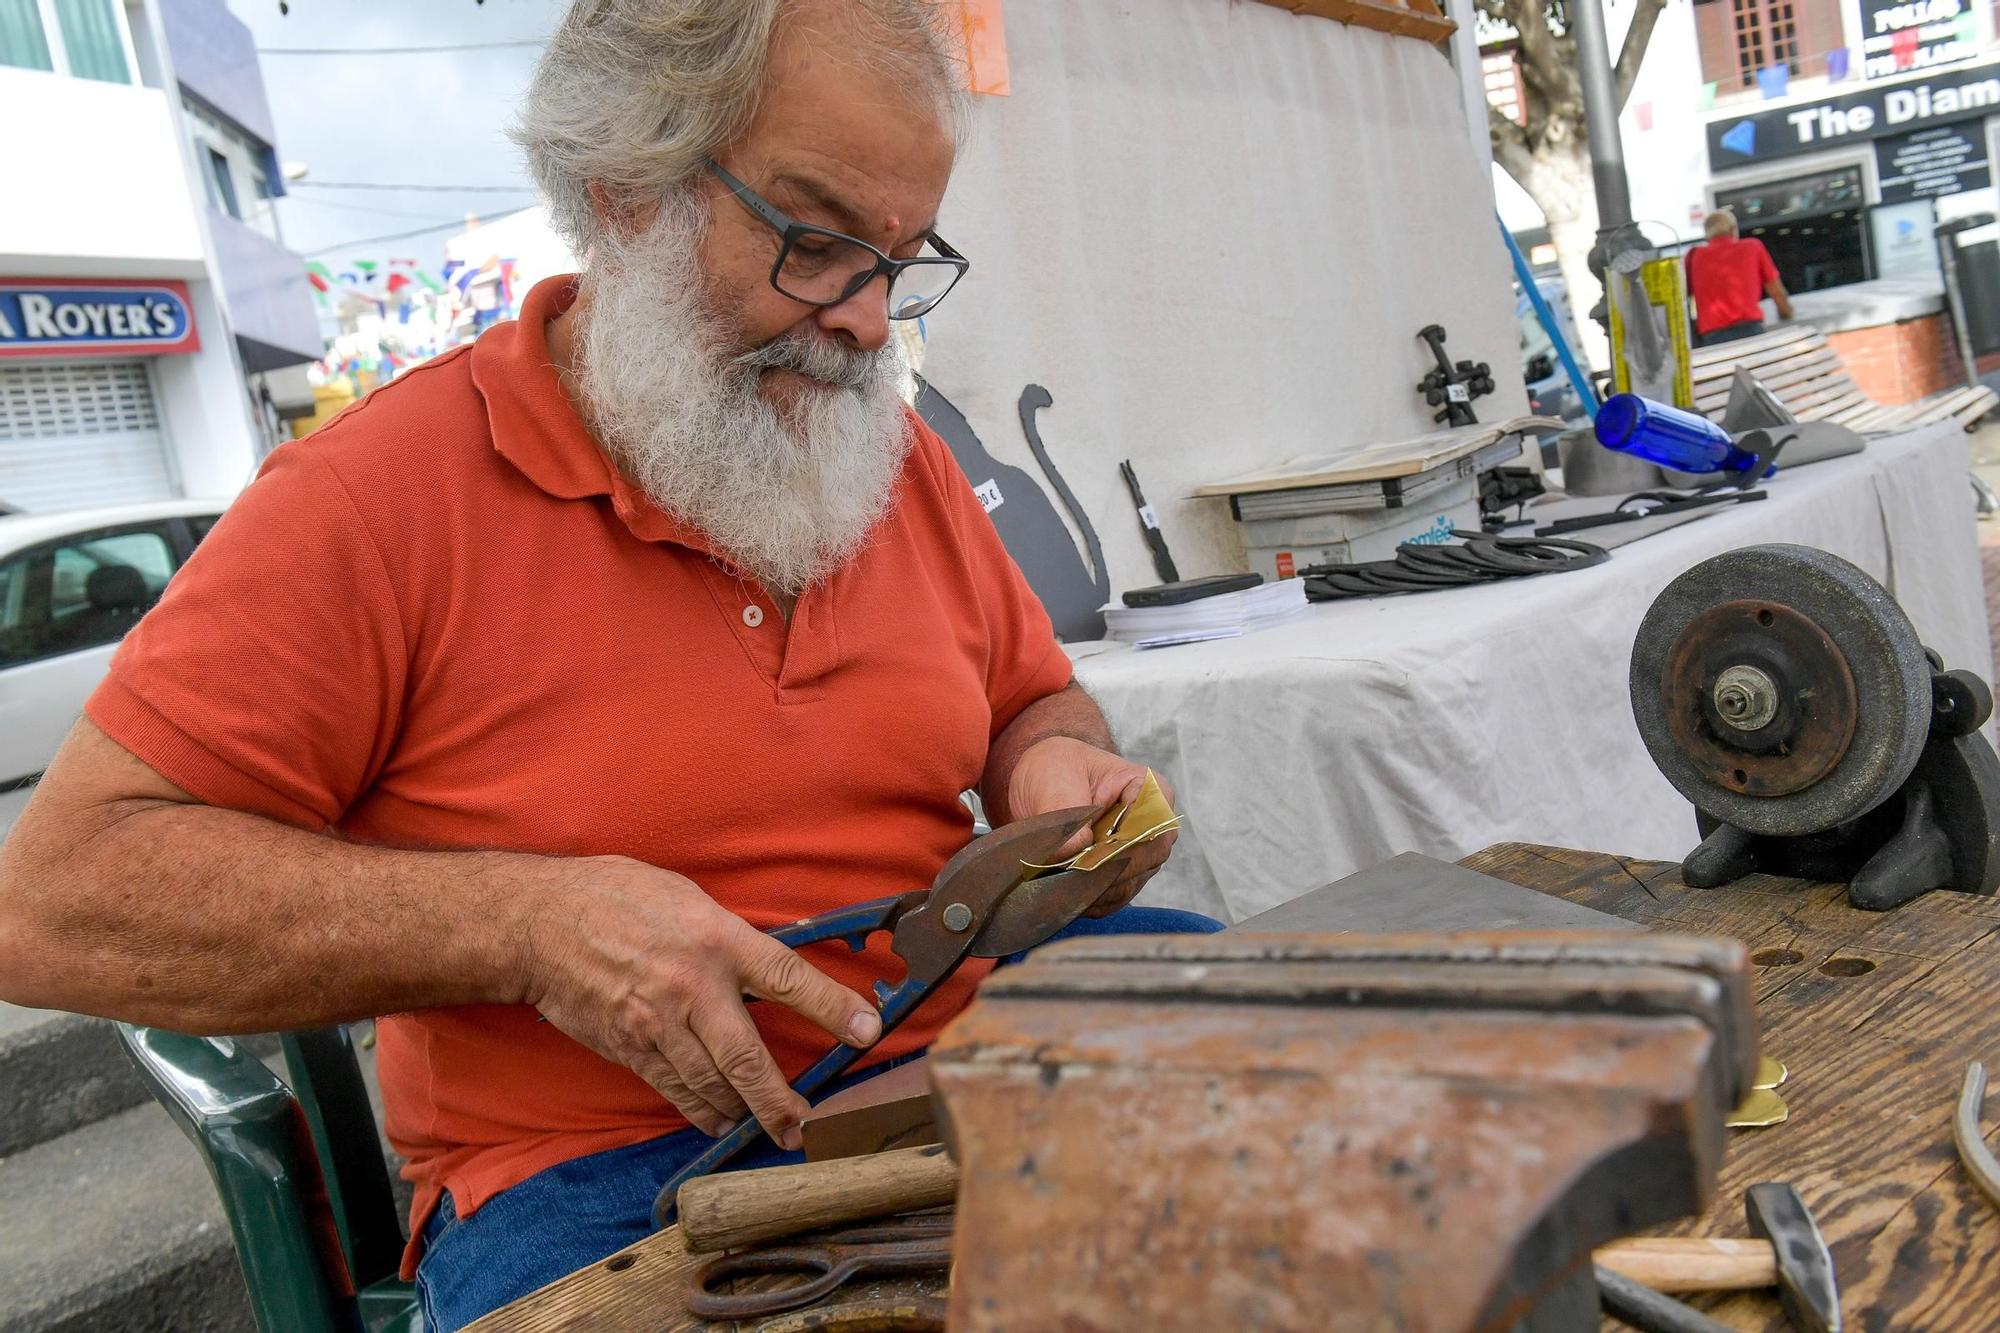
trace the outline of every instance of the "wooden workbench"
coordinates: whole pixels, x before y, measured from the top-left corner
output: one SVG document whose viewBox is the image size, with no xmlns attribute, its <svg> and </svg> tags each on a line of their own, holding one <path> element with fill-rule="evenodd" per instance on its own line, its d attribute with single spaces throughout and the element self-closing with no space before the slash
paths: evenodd
<svg viewBox="0 0 2000 1333">
<path fill-rule="evenodd" d="M 1764 1051 L 1786 1062 L 1792 1075 L 1781 1091 L 1792 1112 L 1784 1125 L 1735 1133 L 1725 1159 L 1716 1204 L 1707 1215 L 1667 1230 L 1684 1234 L 1745 1235 L 1742 1192 L 1761 1180 L 1790 1181 L 1813 1210 L 1833 1249 L 1849 1330 L 2000 1330 L 2000 1214 L 1965 1179 L 1952 1147 L 1950 1121 L 1965 1064 L 1973 1058 L 2000 1065 L 2000 900 L 1937 892 L 1888 914 L 1870 914 L 1847 907 L 1842 887 L 1757 876 L 1721 890 L 1690 890 L 1679 883 L 1677 866 L 1525 844 L 1500 844 L 1463 859 L 1467 867 L 1665 930 L 1733 936 L 1750 946 Z M 568 1329 L 665 1331 L 723 1329 L 686 1316 L 679 1299 L 691 1262 L 670 1229 L 537 1292 L 473 1325 L 481 1333 Z M 1734 1328 L 1778 1332 L 1788 1327 L 1772 1294 L 1690 1299 Z"/>
</svg>

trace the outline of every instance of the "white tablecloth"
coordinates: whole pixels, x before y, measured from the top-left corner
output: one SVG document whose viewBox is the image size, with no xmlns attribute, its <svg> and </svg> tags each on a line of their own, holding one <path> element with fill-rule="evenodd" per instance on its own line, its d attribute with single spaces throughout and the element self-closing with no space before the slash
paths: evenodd
<svg viewBox="0 0 2000 1333">
<path fill-rule="evenodd" d="M 1102 705 L 1124 752 L 1168 776 L 1189 822 L 1174 855 L 1140 900 L 1238 920 L 1405 850 L 1453 859 L 1500 840 L 1528 840 L 1676 860 L 1697 841 L 1692 809 L 1651 763 L 1633 721 L 1626 677 L 1637 624 L 1658 593 L 1683 570 L 1720 551 L 1763 542 L 1808 543 L 1842 556 L 1886 584 L 1946 663 L 1992 674 L 1964 432 L 1951 423 L 1872 442 L 1865 453 L 1779 474 L 1769 497 L 1623 547 L 1598 568 L 1459 590 L 1313 606 L 1302 619 L 1242 638 L 1141 652 L 1120 646 L 1078 661 L 1077 676 Z"/>
</svg>

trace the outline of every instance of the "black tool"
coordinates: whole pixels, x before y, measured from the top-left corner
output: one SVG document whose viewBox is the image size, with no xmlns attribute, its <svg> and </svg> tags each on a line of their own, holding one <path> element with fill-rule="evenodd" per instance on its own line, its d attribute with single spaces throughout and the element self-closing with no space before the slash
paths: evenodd
<svg viewBox="0 0 2000 1333">
<path fill-rule="evenodd" d="M 1260 585 L 1263 581 L 1262 576 L 1255 573 L 1213 575 L 1127 591 L 1121 597 L 1127 607 L 1150 607 L 1176 605 L 1226 593 L 1240 591 Z"/>
<path fill-rule="evenodd" d="M 1667 586 L 1641 620 L 1629 676 L 1635 718 L 1644 743 L 1668 780 L 1694 804 L 1703 841 L 1683 863 L 1682 879 L 1693 888 L 1721 885 L 1755 872 L 1848 884 L 1850 903 L 1883 911 L 1937 888 L 1991 895 L 2000 887 L 2000 759 L 1979 729 L 1993 712 L 1990 687 L 1971 671 L 1951 670 L 1921 643 L 1908 617 L 1880 584 L 1844 560 L 1811 547 L 1776 544 L 1741 548 L 1697 564 Z"/>
<path fill-rule="evenodd" d="M 1434 420 L 1456 426 L 1478 424 L 1470 403 L 1474 398 L 1495 392 L 1495 383 L 1488 363 L 1462 360 L 1454 364 L 1444 349 L 1445 329 L 1439 324 L 1430 324 L 1419 331 L 1418 337 L 1428 344 L 1437 362 L 1437 368 L 1424 376 L 1416 386 L 1429 406 L 1441 408 L 1434 415 Z"/>
<path fill-rule="evenodd" d="M 1145 498 L 1130 460 L 1126 460 L 1120 463 L 1120 470 L 1137 510 L 1145 539 L 1151 552 L 1156 571 L 1164 584 L 1171 585 L 1180 582 L 1180 576 L 1158 523 L 1157 517 Z"/>
</svg>

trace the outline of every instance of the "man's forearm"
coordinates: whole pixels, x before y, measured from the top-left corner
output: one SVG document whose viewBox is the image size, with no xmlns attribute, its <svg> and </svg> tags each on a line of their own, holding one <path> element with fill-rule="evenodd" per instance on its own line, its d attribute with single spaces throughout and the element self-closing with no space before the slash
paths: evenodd
<svg viewBox="0 0 2000 1333">
<path fill-rule="evenodd" d="M 1115 748 L 1110 729 L 1100 709 L 1080 685 L 1073 682 L 1063 690 L 1035 701 L 1022 710 L 992 742 L 979 790 L 989 821 L 997 827 L 1015 817 L 1007 807 L 1008 783 L 1022 755 L 1037 742 L 1056 736 L 1069 737 L 1108 751 Z"/>
<path fill-rule="evenodd" d="M 503 852 L 406 852 L 354 845 L 248 814 L 170 801 L 132 800 L 88 811 L 88 836 L 71 838 L 77 818 L 37 819 L 32 809 L 0 852 L 0 997 L 23 1005 L 68 1009 L 201 1034 L 317 1027 L 363 1017 L 437 1005 L 519 1001 L 525 988 L 525 912 L 536 882 L 568 873 L 568 862 Z"/>
</svg>

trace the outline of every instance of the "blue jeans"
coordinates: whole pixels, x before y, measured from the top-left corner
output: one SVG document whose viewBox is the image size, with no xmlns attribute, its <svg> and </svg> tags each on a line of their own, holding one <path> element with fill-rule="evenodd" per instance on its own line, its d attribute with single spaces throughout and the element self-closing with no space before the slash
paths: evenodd
<svg viewBox="0 0 2000 1333">
<path fill-rule="evenodd" d="M 559 1163 L 494 1196 L 470 1218 L 459 1218 L 448 1191 L 424 1227 L 425 1251 L 416 1280 L 428 1330 L 451 1330 L 652 1234 L 651 1208 L 663 1182 L 713 1141 L 691 1127 L 648 1141 Z M 1093 935 L 1216 932 L 1223 924 L 1196 913 L 1130 906 L 1102 919 L 1080 919 L 1053 939 Z M 781 1150 L 765 1137 L 724 1168 L 732 1170 L 802 1161 L 801 1155 Z M 883 1064 L 835 1083 L 829 1092 L 867 1080 L 891 1066 Z"/>
</svg>

